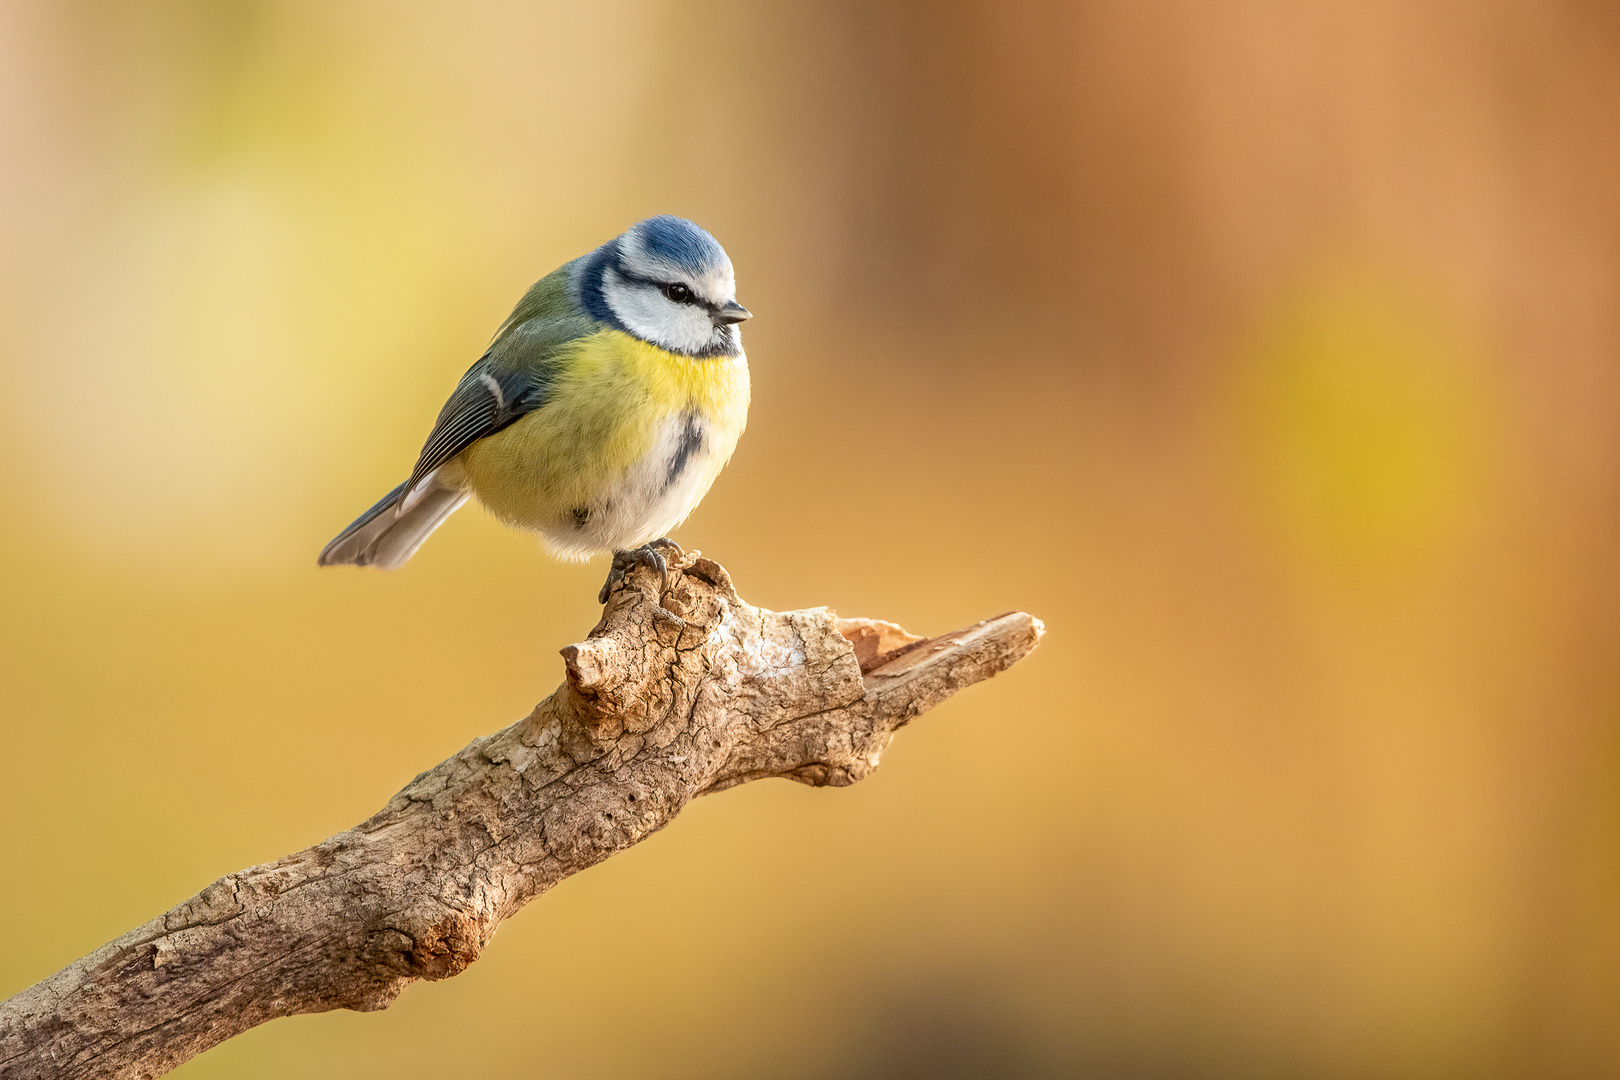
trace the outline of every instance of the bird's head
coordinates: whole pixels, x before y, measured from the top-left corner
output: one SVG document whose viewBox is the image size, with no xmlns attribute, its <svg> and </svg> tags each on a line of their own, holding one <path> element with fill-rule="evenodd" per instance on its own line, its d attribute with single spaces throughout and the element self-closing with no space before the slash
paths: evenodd
<svg viewBox="0 0 1620 1080">
<path fill-rule="evenodd" d="M 593 317 L 670 351 L 697 357 L 735 356 L 742 353 L 738 325 L 752 314 L 736 301 L 734 271 L 726 252 L 710 234 L 690 221 L 664 214 L 639 223 L 586 259 L 580 281 L 582 300 Z"/>
</svg>

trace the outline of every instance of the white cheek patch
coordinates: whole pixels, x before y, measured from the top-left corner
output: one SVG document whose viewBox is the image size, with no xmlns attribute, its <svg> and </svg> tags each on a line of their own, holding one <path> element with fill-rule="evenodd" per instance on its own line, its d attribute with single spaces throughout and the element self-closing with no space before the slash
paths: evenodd
<svg viewBox="0 0 1620 1080">
<path fill-rule="evenodd" d="M 669 300 L 655 287 L 628 282 L 609 267 L 603 278 L 603 295 L 612 311 L 634 335 L 672 350 L 690 353 L 701 352 L 715 340 L 717 329 L 705 309 L 689 304 L 677 304 Z"/>
</svg>

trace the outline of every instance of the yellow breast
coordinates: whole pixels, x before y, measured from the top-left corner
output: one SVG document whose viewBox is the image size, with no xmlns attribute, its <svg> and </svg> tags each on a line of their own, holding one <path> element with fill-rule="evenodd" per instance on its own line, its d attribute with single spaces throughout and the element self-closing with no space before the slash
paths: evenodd
<svg viewBox="0 0 1620 1080">
<path fill-rule="evenodd" d="M 675 354 L 616 330 L 604 330 L 568 345 L 556 361 L 556 375 L 542 408 L 464 450 L 458 459 L 476 496 L 509 524 L 541 532 L 559 554 L 577 556 L 638 545 L 674 527 L 696 504 L 730 456 L 744 428 L 750 393 L 745 357 L 698 359 Z"/>
</svg>

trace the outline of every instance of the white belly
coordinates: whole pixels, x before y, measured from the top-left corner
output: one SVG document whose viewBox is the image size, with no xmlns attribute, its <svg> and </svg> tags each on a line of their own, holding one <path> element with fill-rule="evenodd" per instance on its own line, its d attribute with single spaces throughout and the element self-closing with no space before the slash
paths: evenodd
<svg viewBox="0 0 1620 1080">
<path fill-rule="evenodd" d="M 701 500 L 735 448 L 738 435 L 721 433 L 701 413 L 689 412 L 667 416 L 658 429 L 649 452 L 584 506 L 570 508 L 562 517 L 541 530 L 548 547 L 560 558 L 581 559 L 604 550 L 629 550 L 666 535 L 682 522 Z"/>
</svg>

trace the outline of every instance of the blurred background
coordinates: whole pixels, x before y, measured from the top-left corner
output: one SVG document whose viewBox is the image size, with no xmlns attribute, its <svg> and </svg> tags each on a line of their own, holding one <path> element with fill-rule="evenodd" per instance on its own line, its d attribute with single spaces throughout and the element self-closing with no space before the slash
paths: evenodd
<svg viewBox="0 0 1620 1080">
<path fill-rule="evenodd" d="M 481 961 L 459 979 L 411 987 L 387 1013 L 302 1016 L 254 1029 L 179 1069 L 180 1077 L 864 1078 L 1597 1077 L 1620 1073 L 1620 5 L 1599 0 L 1254 0 L 509 2 L 8 0 L 0 9 L 0 918 L 0 996 L 20 990 L 231 871 L 297 850 L 364 819 L 419 770 L 522 715 L 561 680 L 557 649 L 590 629 L 604 564 L 560 566 L 474 508 L 461 512 L 398 574 L 315 569 L 320 546 L 407 472 L 442 400 L 530 281 L 654 212 L 689 215 L 717 235 L 737 263 L 755 391 L 750 429 L 729 469 L 677 539 L 727 564 L 746 599 L 776 609 L 821 605 L 935 634 L 1017 607 L 1047 621 L 1039 652 L 905 730 L 872 780 L 842 792 L 763 782 L 694 805 L 661 835 L 560 887 L 504 925 Z"/>
</svg>

